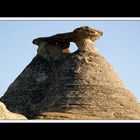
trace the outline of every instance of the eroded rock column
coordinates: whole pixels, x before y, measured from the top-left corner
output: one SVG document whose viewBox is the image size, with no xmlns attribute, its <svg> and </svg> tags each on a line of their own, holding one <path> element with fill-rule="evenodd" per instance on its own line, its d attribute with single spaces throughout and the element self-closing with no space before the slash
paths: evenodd
<svg viewBox="0 0 140 140">
<path fill-rule="evenodd" d="M 35 57 L 32 61 L 23 71 L 9 87 L 4 95 L 1 100 L 7 107 L 10 111 L 18 113 L 25 115 L 29 119 L 37 118 L 42 119 L 140 119 L 140 109 L 139 105 L 134 96 L 128 89 L 117 74 L 112 67 L 99 52 L 95 46 L 94 42 L 104 34 L 101 31 L 93 29 L 84 25 L 83 27 L 78 28 L 71 32 L 58 34 L 50 37 L 43 37 L 33 40 L 33 44 L 38 45 L 37 55 Z M 71 53 L 69 52 L 69 48 L 70 42 L 75 42 L 78 48 L 77 52 Z"/>
<path fill-rule="evenodd" d="M 57 120 L 57 114 L 59 119 L 61 119 L 61 115 L 63 119 L 71 118 L 80 119 L 111 119 L 136 119 L 140 118 L 140 107 L 133 94 L 129 91 L 120 78 L 109 63 L 102 57 L 94 44 L 94 41 L 102 36 L 103 33 L 100 31 L 92 29 L 88 27 L 84 26 L 76 29 L 73 32 L 72 40 L 71 41 L 76 43 L 78 50 L 72 54 L 70 56 L 64 63 L 61 68 L 60 72 L 52 90 L 53 95 L 51 98 L 44 100 L 43 104 L 44 108 L 38 118 L 42 118 L 44 119 L 51 118 L 51 113 Z M 60 112 L 60 116 L 58 115 Z"/>
<path fill-rule="evenodd" d="M 38 45 L 37 54 L 31 62 L 15 80 L 9 87 L 5 94 L 4 95 L 1 99 L 2 102 L 6 105 L 9 110 L 13 112 L 18 113 L 25 115 L 29 119 L 36 115 L 40 112 L 40 108 L 44 108 L 41 105 L 41 104 L 46 96 L 47 98 L 52 95 L 49 91 L 54 85 L 54 83 L 57 77 L 56 76 L 65 58 L 66 57 L 70 55 L 69 47 L 70 43 L 64 38 L 68 35 L 67 34 L 61 34 L 49 37 L 44 37 L 38 38 L 33 40 L 33 44 Z M 58 38 L 62 38 L 59 42 Z"/>
</svg>

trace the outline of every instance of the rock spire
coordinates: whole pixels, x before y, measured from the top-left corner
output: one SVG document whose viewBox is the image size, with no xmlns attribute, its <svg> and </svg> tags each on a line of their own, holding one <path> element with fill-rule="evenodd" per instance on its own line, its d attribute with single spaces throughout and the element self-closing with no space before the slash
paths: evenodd
<svg viewBox="0 0 140 140">
<path fill-rule="evenodd" d="M 136 99 L 132 93 L 126 87 L 112 67 L 101 54 L 100 54 L 95 45 L 94 42 L 104 34 L 100 31 L 91 28 L 86 26 L 82 26 L 69 33 L 64 33 L 58 34 L 48 37 L 41 37 L 33 40 L 33 44 L 38 45 L 37 54 L 32 61 L 15 80 L 9 87 L 4 95 L 1 100 L 7 107 L 11 111 L 25 115 L 29 119 L 140 119 L 140 108 L 138 103 Z M 69 50 L 70 42 L 74 42 L 79 49 L 75 52 L 71 54 Z"/>
</svg>

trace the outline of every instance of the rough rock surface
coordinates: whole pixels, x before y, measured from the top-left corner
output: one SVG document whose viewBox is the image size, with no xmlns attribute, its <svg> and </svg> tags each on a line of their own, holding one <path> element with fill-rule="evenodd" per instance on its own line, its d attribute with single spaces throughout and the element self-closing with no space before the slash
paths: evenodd
<svg viewBox="0 0 140 140">
<path fill-rule="evenodd" d="M 28 119 L 24 116 L 20 114 L 9 112 L 11 111 L 7 110 L 6 106 L 1 102 L 0 103 L 0 120 L 26 120 Z"/>
<path fill-rule="evenodd" d="M 94 44 L 94 41 L 104 34 L 100 31 L 92 29 L 89 27 L 85 26 L 76 29 L 72 32 L 69 33 L 59 34 L 50 37 L 38 38 L 34 40 L 33 39 L 33 43 L 39 46 L 36 57 L 32 61 L 17 78 L 9 87 L 5 94 L 1 99 L 2 102 L 4 102 L 9 110 L 25 115 L 28 119 L 140 119 L 140 108 L 138 103 L 136 99 L 132 93 L 128 90 L 114 70 L 108 62 L 102 57 L 97 49 Z M 68 49 L 71 41 L 77 44 L 78 49 L 75 53 L 70 53 Z"/>
</svg>

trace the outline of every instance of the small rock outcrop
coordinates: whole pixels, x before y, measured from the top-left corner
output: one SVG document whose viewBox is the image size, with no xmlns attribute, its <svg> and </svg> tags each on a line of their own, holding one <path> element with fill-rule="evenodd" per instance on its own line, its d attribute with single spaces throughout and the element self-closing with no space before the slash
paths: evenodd
<svg viewBox="0 0 140 140">
<path fill-rule="evenodd" d="M 0 103 L 0 120 L 26 120 L 28 119 L 24 116 L 20 114 L 9 112 L 11 111 L 7 110 L 6 106 L 1 102 Z"/>
<path fill-rule="evenodd" d="M 116 73 L 112 67 L 99 52 L 94 43 L 94 42 L 104 34 L 101 31 L 93 29 L 87 26 L 83 26 L 74 30 L 73 32 L 59 34 L 49 37 L 44 37 L 38 38 L 33 40 L 33 44 L 38 45 L 37 55 L 35 57 L 32 61 L 16 79 L 9 87 L 5 94 L 0 100 L 6 104 L 7 108 L 11 111 L 25 115 L 29 119 L 91 119 L 140 119 L 140 108 L 138 102 L 134 96 L 127 88 Z M 77 46 L 78 50 L 73 53 L 69 51 L 70 42 L 74 42 Z"/>
</svg>

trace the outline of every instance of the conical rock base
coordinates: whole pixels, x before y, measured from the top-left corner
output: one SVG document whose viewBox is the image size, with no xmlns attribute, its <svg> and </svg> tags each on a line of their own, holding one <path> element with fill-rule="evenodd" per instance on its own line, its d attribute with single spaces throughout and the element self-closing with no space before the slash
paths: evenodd
<svg viewBox="0 0 140 140">
<path fill-rule="evenodd" d="M 33 43 L 39 46 L 37 55 L 32 61 L 16 79 L 9 87 L 4 96 L 0 99 L 7 107 L 10 111 L 18 113 L 25 115 L 29 119 L 75 119 L 79 120 L 80 119 L 84 120 L 93 119 L 140 119 L 140 107 L 135 97 L 127 88 L 116 73 L 112 67 L 99 52 L 93 43 L 97 39 L 104 33 L 97 30 L 92 29 L 88 27 L 82 27 L 76 29 L 72 32 L 63 34 L 59 34 L 51 37 L 39 38 L 35 39 Z M 68 50 L 70 42 L 75 42 L 78 48 L 77 52 L 71 53 Z"/>
</svg>

